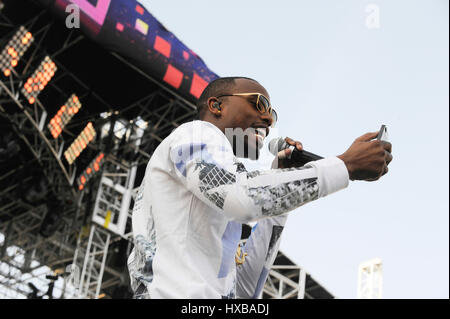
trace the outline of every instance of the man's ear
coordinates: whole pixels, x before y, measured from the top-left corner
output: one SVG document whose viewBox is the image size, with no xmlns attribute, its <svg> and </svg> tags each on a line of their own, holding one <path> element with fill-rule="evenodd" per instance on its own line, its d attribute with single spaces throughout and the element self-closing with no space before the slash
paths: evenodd
<svg viewBox="0 0 450 319">
<path fill-rule="evenodd" d="M 208 109 L 210 112 L 219 117 L 222 110 L 221 105 L 220 107 L 221 103 L 216 97 L 210 97 L 207 101 Z"/>
</svg>

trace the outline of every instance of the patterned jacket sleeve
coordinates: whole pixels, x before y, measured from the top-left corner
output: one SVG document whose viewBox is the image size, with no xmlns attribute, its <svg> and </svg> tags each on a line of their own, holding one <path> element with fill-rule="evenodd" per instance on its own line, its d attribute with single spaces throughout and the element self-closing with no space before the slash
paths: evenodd
<svg viewBox="0 0 450 319">
<path fill-rule="evenodd" d="M 245 223 L 281 215 L 293 210 L 306 203 L 327 195 L 344 188 L 348 185 L 348 173 L 344 163 L 336 157 L 332 157 L 309 163 L 302 167 L 282 169 L 259 170 L 247 172 L 243 164 L 239 162 L 232 152 L 230 146 L 226 147 L 215 138 L 204 136 L 200 141 L 192 141 L 188 143 L 175 139 L 170 148 L 170 157 L 173 163 L 176 174 L 181 182 L 202 201 L 231 220 Z"/>
</svg>

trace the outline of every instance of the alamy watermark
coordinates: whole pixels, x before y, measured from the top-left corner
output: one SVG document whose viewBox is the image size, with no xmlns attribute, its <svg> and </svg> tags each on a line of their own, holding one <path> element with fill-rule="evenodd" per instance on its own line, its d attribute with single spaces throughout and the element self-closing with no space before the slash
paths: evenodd
<svg viewBox="0 0 450 319">
<path fill-rule="evenodd" d="M 65 24 L 67 28 L 71 29 L 76 28 L 80 28 L 80 9 L 78 5 L 74 4 L 70 4 L 66 6 L 65 12 L 70 14 L 66 17 Z"/>
<path fill-rule="evenodd" d="M 373 3 L 371 4 L 366 5 L 365 10 L 365 12 L 369 15 L 367 15 L 365 20 L 365 24 L 368 29 L 379 29 L 380 27 L 380 9 L 378 5 Z"/>
<path fill-rule="evenodd" d="M 183 167 L 188 162 L 193 159 L 208 162 L 213 162 L 223 167 L 229 167 L 235 164 L 234 156 L 238 158 L 247 158 L 253 160 L 258 160 L 258 164 L 269 169 L 278 167 L 278 157 L 274 157 L 265 146 L 267 138 L 264 133 L 259 129 L 250 127 L 246 129 L 238 128 L 225 128 L 224 133 L 226 138 L 218 139 L 216 129 L 212 127 L 207 126 L 199 121 L 192 122 L 193 127 L 191 132 L 192 136 L 182 136 L 175 138 L 180 141 L 180 145 L 171 151 L 170 158 L 177 167 Z M 270 135 L 273 137 L 278 137 L 278 130 L 272 127 Z"/>
</svg>

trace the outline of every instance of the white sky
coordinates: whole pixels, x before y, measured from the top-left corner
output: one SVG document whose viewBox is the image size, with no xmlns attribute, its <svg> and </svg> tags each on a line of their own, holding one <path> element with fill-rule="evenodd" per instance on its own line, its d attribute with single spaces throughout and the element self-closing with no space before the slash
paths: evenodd
<svg viewBox="0 0 450 319">
<path fill-rule="evenodd" d="M 355 298 L 357 291 L 357 270 L 360 262 L 376 257 L 382 258 L 384 279 L 383 298 L 449 298 L 449 228 L 448 165 L 449 161 L 448 24 L 449 3 L 445 0 L 371 0 L 305 0 L 299 1 L 231 0 L 225 1 L 195 0 L 189 1 L 141 0 L 148 10 L 182 41 L 200 56 L 212 70 L 221 76 L 241 75 L 255 78 L 268 90 L 279 115 L 278 134 L 300 140 L 307 150 L 325 156 L 339 155 L 345 151 L 355 138 L 369 131 L 376 131 L 382 123 L 388 126 L 394 158 L 388 175 L 374 183 L 352 182 L 348 189 L 311 203 L 291 213 L 282 240 L 281 249 L 339 298 Z M 380 29 L 369 29 L 366 25 L 366 7 L 370 3 L 379 7 Z"/>
</svg>

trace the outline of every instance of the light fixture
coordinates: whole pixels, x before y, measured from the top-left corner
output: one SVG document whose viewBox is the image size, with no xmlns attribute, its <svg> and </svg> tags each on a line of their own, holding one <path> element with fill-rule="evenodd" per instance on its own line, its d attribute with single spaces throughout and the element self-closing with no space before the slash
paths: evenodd
<svg viewBox="0 0 450 319">
<path fill-rule="evenodd" d="M 59 110 L 55 116 L 51 119 L 48 125 L 48 128 L 51 134 L 55 139 L 61 134 L 62 130 L 65 126 L 71 119 L 78 112 L 82 105 L 78 97 L 73 93 L 62 107 Z"/>
<path fill-rule="evenodd" d="M 102 152 L 94 158 L 89 165 L 77 179 L 78 187 L 79 191 L 83 190 L 86 184 L 100 169 L 104 161 L 104 153 Z"/>
<path fill-rule="evenodd" d="M 29 103 L 31 104 L 35 103 L 37 97 L 46 86 L 51 79 L 54 75 L 57 70 L 56 64 L 47 56 L 46 56 L 39 66 L 34 72 L 31 77 L 29 77 L 23 86 L 21 90 L 22 94 L 26 97 Z"/>
<path fill-rule="evenodd" d="M 91 121 L 87 125 L 79 135 L 64 153 L 64 155 L 68 163 L 72 164 L 74 161 L 95 137 L 96 135 L 95 129 L 94 129 Z"/>
<path fill-rule="evenodd" d="M 3 74 L 8 77 L 11 73 L 11 70 L 17 66 L 21 58 L 30 46 L 34 39 L 31 33 L 24 27 L 22 25 L 16 33 L 8 43 L 1 53 L 0 56 L 0 69 Z"/>
</svg>

